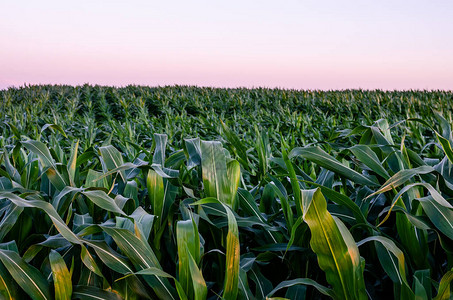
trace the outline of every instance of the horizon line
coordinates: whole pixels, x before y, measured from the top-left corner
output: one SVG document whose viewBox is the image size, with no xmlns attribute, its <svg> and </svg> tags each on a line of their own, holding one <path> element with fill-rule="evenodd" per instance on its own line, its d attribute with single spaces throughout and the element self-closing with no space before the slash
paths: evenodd
<svg viewBox="0 0 453 300">
<path fill-rule="evenodd" d="M 57 86 L 64 87 L 73 87 L 73 88 L 86 86 L 95 87 L 103 87 L 119 89 L 130 87 L 162 88 L 175 87 L 181 87 L 205 89 L 208 88 L 213 89 L 236 90 L 257 90 L 261 89 L 286 91 L 315 92 L 329 92 L 336 91 L 340 92 L 345 91 L 365 91 L 396 92 L 442 92 L 453 93 L 453 89 L 422 89 L 418 88 L 402 89 L 371 88 L 354 87 L 338 89 L 310 88 L 296 88 L 273 86 L 275 87 L 265 86 L 219 86 L 209 85 L 187 84 L 177 84 L 153 85 L 132 83 L 121 85 L 114 85 L 90 83 L 89 82 L 81 84 L 57 83 L 23 83 L 23 85 L 10 85 L 6 87 L 0 87 L 0 92 L 16 89 L 23 89 L 33 87 L 43 87 L 48 86 L 53 87 Z"/>
</svg>

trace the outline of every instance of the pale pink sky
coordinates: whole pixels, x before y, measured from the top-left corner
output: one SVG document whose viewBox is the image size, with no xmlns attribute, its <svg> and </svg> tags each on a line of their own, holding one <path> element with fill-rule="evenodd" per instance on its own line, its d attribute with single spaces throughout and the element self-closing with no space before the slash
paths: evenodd
<svg viewBox="0 0 453 300">
<path fill-rule="evenodd" d="M 57 1 L 53 0 L 35 1 L 0 1 L 0 89 L 27 84 L 96 84 L 121 86 L 129 84 L 160 85 L 176 84 L 227 87 L 275 87 L 305 89 L 345 89 L 349 88 L 386 89 L 453 89 L 453 1 L 446 0 L 418 1 L 401 0 L 323 1 L 308 0 L 268 1 L 231 0 L 227 1 L 99 1 Z"/>
</svg>

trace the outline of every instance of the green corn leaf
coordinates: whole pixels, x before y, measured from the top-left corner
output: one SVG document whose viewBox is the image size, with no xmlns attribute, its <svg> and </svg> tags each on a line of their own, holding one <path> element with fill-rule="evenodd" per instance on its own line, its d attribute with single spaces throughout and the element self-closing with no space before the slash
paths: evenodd
<svg viewBox="0 0 453 300">
<path fill-rule="evenodd" d="M 83 244 L 81 247 L 81 260 L 86 267 L 92 272 L 101 277 L 104 277 L 101 270 L 95 261 L 91 254 Z"/>
<path fill-rule="evenodd" d="M 5 208 L 5 212 L 0 222 L 0 241 L 2 241 L 5 236 L 12 228 L 16 223 L 19 217 L 23 211 L 23 207 L 18 206 L 13 203 L 11 203 Z"/>
<path fill-rule="evenodd" d="M 69 241 L 69 242 L 77 244 L 81 244 L 79 237 L 74 234 L 67 226 L 50 203 L 39 200 L 26 200 L 14 194 L 10 193 L 0 192 L 0 199 L 5 198 L 9 200 L 16 205 L 22 207 L 27 207 L 38 208 L 46 212 L 59 232 L 61 233 L 63 237 Z"/>
<path fill-rule="evenodd" d="M 227 166 L 225 154 L 220 142 L 213 142 L 201 141 L 202 165 L 202 169 L 203 181 L 206 197 L 213 197 L 218 199 L 232 208 L 235 209 L 236 195 L 239 184 L 240 176 L 240 169 L 238 161 L 230 161 Z"/>
<path fill-rule="evenodd" d="M 431 297 L 429 299 L 425 288 L 418 279 L 419 278 L 414 277 L 413 288 L 415 296 L 415 299 L 419 300 L 430 299 Z"/>
<path fill-rule="evenodd" d="M 382 267 L 392 280 L 401 287 L 401 295 L 402 299 L 414 299 L 415 296 L 408 284 L 406 277 L 406 273 L 405 258 L 403 252 L 397 247 L 393 241 L 385 237 L 381 236 L 371 236 L 357 243 L 357 246 L 361 247 L 360 246 L 370 241 L 374 241 L 375 243 L 377 254 Z"/>
<path fill-rule="evenodd" d="M 147 241 L 149 238 L 151 231 L 152 227 L 154 223 L 155 216 L 147 213 L 144 209 L 140 206 L 129 216 L 134 219 L 135 223 L 135 225 L 139 228 L 141 236 L 142 234 L 143 236 L 143 240 Z"/>
<path fill-rule="evenodd" d="M 451 130 L 451 126 L 449 122 L 445 119 L 440 111 L 433 110 L 434 116 L 439 123 L 440 123 L 442 135 L 445 139 L 450 140 L 452 139 Z"/>
<path fill-rule="evenodd" d="M 259 208 L 262 213 L 269 214 L 275 213 L 276 208 L 275 207 L 275 202 L 276 204 L 275 197 L 275 184 L 271 185 L 272 184 L 266 184 L 264 188 L 261 195 Z"/>
<path fill-rule="evenodd" d="M 166 159 L 165 164 L 167 167 L 168 168 L 179 169 L 179 167 L 183 164 L 186 159 L 186 157 L 184 151 L 185 150 L 180 149 L 182 150 L 178 150 L 170 154 L 170 156 Z"/>
<path fill-rule="evenodd" d="M 74 286 L 73 295 L 72 299 L 89 300 L 101 300 L 99 299 L 108 300 L 119 300 L 123 299 L 117 294 L 106 290 L 101 289 L 97 287 L 90 286 L 86 286 L 76 285 L 78 286 Z"/>
<path fill-rule="evenodd" d="M 85 244 L 93 248 L 100 259 L 107 267 L 121 274 L 127 274 L 127 284 L 137 295 L 145 298 L 149 298 L 149 297 L 145 288 L 141 282 L 134 274 L 134 272 L 128 260 L 116 252 L 111 248 L 103 241 L 92 241 L 84 240 Z"/>
<path fill-rule="evenodd" d="M 296 279 L 280 282 L 266 297 L 270 297 L 279 290 L 293 286 L 298 285 L 306 285 L 311 286 L 315 288 L 321 293 L 324 295 L 329 296 L 333 298 L 335 297 L 334 291 L 322 285 L 311 279 L 307 278 L 298 278 L 300 279 Z"/>
<path fill-rule="evenodd" d="M 42 166 L 45 170 L 45 172 L 49 179 L 52 183 L 57 189 L 61 190 L 68 184 L 62 175 L 58 170 L 53 158 L 49 150 L 46 145 L 41 142 L 32 140 L 31 140 L 21 142 L 26 148 L 38 156 L 40 162 Z"/>
<path fill-rule="evenodd" d="M 112 228 L 110 227 L 102 226 L 101 228 L 109 235 L 113 238 L 115 242 L 122 251 L 132 262 L 139 270 L 153 267 L 161 269 L 160 263 L 149 245 L 137 237 L 127 229 Z M 174 290 L 166 279 L 154 276 L 146 276 L 145 279 L 147 282 L 154 290 L 159 297 L 166 299 L 176 299 L 175 291 Z"/>
<path fill-rule="evenodd" d="M 5 163 L 5 168 L 7 172 L 11 179 L 18 183 L 22 182 L 21 181 L 21 178 L 19 173 L 16 168 L 12 165 L 9 158 L 8 152 L 5 148 L 2 155 Z"/>
<path fill-rule="evenodd" d="M 191 282 L 192 281 L 190 272 L 189 263 L 189 259 L 190 251 L 188 248 L 187 244 L 194 244 L 191 238 L 194 235 L 192 221 L 190 220 L 185 221 L 178 221 L 176 228 L 177 241 L 178 251 L 178 272 L 179 276 L 178 278 L 181 285 L 184 289 L 189 297 L 193 294 L 193 290 Z M 198 231 L 196 234 L 198 235 Z"/>
<path fill-rule="evenodd" d="M 257 217 L 260 221 L 264 222 L 266 221 L 259 210 L 259 209 L 251 193 L 245 189 L 239 188 L 238 191 L 238 196 L 240 207 L 249 215 L 251 215 Z"/>
<path fill-rule="evenodd" d="M 295 157 L 300 156 L 306 159 L 315 163 L 324 168 L 332 171 L 344 177 L 349 179 L 354 182 L 365 185 L 373 187 L 374 186 L 378 186 L 378 184 L 365 176 L 350 168 L 344 165 L 334 158 L 318 147 L 306 147 L 304 148 L 298 147 L 293 149 L 292 149 L 288 156 L 290 159 Z"/>
<path fill-rule="evenodd" d="M 8 191 L 12 189 L 13 188 L 12 181 L 6 177 L 0 177 L 0 191 Z"/>
<path fill-rule="evenodd" d="M 303 218 L 301 216 L 293 225 L 291 229 L 291 233 L 290 240 L 289 240 L 285 250 L 285 256 L 286 254 L 292 246 L 296 237 L 296 233 L 298 228 L 303 222 Z"/>
<path fill-rule="evenodd" d="M 248 283 L 247 274 L 243 269 L 242 266 L 239 271 L 239 284 L 238 299 L 255 300 L 255 298 L 250 288 Z"/>
<path fill-rule="evenodd" d="M 165 161 L 165 152 L 167 140 L 168 138 L 166 134 L 158 134 L 156 133 L 152 136 L 154 136 L 155 150 L 154 149 L 153 160 L 153 164 L 156 164 L 162 166 L 160 167 L 164 167 Z"/>
<path fill-rule="evenodd" d="M 101 208 L 105 209 L 105 210 L 109 211 L 123 215 L 126 215 L 118 206 L 114 200 L 114 199 L 107 195 L 104 191 L 98 190 L 94 190 L 90 191 L 83 191 L 82 194 L 86 196 L 89 199 L 95 204 Z"/>
<path fill-rule="evenodd" d="M 391 268 L 387 268 L 388 269 L 396 269 L 396 276 L 392 276 L 390 277 L 395 278 L 394 282 L 395 281 L 401 284 L 406 281 L 405 260 L 403 252 L 395 245 L 393 241 L 385 237 L 379 236 L 372 236 L 360 241 L 357 244 L 359 247 L 364 244 L 371 241 L 375 241 L 384 247 L 384 249 L 396 257 L 397 261 L 395 265 L 395 263 L 388 264 L 393 266 Z M 387 266 L 383 265 L 385 271 Z"/>
<path fill-rule="evenodd" d="M 220 142 L 213 142 L 201 141 L 202 167 L 203 183 L 206 196 L 216 198 L 225 203 L 229 199 L 230 189 L 227 179 L 227 168 L 225 156 Z"/>
<path fill-rule="evenodd" d="M 50 293 L 49 285 L 44 277 L 37 269 L 30 265 L 25 262 L 16 252 L 7 250 L 0 250 L 0 260 L 14 279 L 17 284 L 33 299 L 52 299 Z"/>
<path fill-rule="evenodd" d="M 188 220 L 184 221 L 178 221 L 176 229 L 177 237 L 178 254 L 179 282 L 189 296 L 193 294 L 196 299 L 205 299 L 207 291 L 206 284 L 200 271 L 197 265 L 200 259 L 200 241 L 198 231 L 195 222 L 192 220 Z"/>
<path fill-rule="evenodd" d="M 42 176 L 43 179 L 47 177 L 46 173 L 39 173 L 41 172 L 38 160 L 35 160 L 32 158 L 33 154 L 28 155 L 28 162 L 24 169 L 22 174 L 21 175 L 21 180 L 20 182 L 24 187 L 29 188 L 33 188 L 36 184 L 39 179 L 39 176 Z M 12 184 L 13 182 L 14 187 L 20 187 L 20 186 L 17 182 L 16 184 L 13 180 Z M 55 183 L 58 184 L 59 186 L 59 183 Z"/>
<path fill-rule="evenodd" d="M 178 292 L 178 294 L 181 300 L 186 300 L 188 299 L 186 295 L 185 291 L 180 283 L 173 276 L 158 268 L 152 267 L 144 269 L 143 269 L 137 272 L 130 274 L 127 275 L 117 280 L 120 280 L 127 277 L 128 277 L 132 275 L 144 275 L 160 277 L 165 278 L 171 278 L 174 280 L 176 288 Z"/>
<path fill-rule="evenodd" d="M 92 225 L 93 223 L 94 222 L 92 217 L 87 213 L 83 215 L 75 214 L 74 213 L 73 226 L 73 231 L 78 233 L 84 229 Z"/>
<path fill-rule="evenodd" d="M 273 179 L 273 180 L 269 185 L 277 195 L 280 200 L 280 202 L 285 219 L 288 227 L 288 231 L 291 231 L 294 221 L 293 212 L 291 207 L 288 201 L 288 199 L 286 195 L 282 193 L 281 189 L 277 186 L 277 184 L 281 185 L 282 184 L 275 179 Z"/>
<path fill-rule="evenodd" d="M 365 145 L 356 145 L 348 149 L 357 157 L 357 159 L 360 161 L 370 168 L 372 170 L 382 177 L 386 179 L 390 178 L 390 176 L 387 171 L 379 160 L 376 154 L 369 146 Z"/>
<path fill-rule="evenodd" d="M 224 287 L 223 298 L 227 300 L 232 299 L 236 299 L 238 291 L 239 275 L 240 251 L 238 226 L 234 215 L 229 207 L 217 199 L 213 198 L 206 198 L 191 204 L 192 205 L 199 205 L 213 203 L 217 203 L 222 205 L 225 210 L 227 214 L 228 224 L 228 230 L 226 242 L 226 269 L 225 274 Z"/>
<path fill-rule="evenodd" d="M 420 182 L 408 185 L 401 189 L 398 193 L 394 198 L 390 207 L 385 217 L 381 222 L 382 225 L 389 217 L 390 213 L 395 205 L 399 203 L 403 205 L 400 199 L 403 194 L 407 192 L 412 188 L 420 186 L 426 188 L 430 192 L 430 196 L 414 199 L 420 201 L 423 209 L 435 226 L 443 233 L 453 239 L 453 225 L 452 221 L 453 213 L 453 207 L 434 187 L 427 183 Z"/>
<path fill-rule="evenodd" d="M 452 146 L 449 140 L 442 135 L 437 132 L 429 123 L 422 119 L 416 118 L 410 118 L 409 121 L 415 121 L 420 122 L 432 129 L 436 136 L 438 141 L 440 144 L 444 152 L 450 161 L 452 164 L 453 162 L 453 151 Z M 446 135 L 447 137 L 450 130 L 446 130 Z M 446 124 L 447 127 L 450 124 Z M 451 136 L 451 132 L 449 135 Z"/>
<path fill-rule="evenodd" d="M 365 266 L 365 260 L 360 256 L 358 248 L 349 230 L 339 218 L 333 216 L 336 224 L 346 245 L 354 267 L 356 284 L 356 292 L 360 298 L 365 298 L 366 293 L 364 277 L 363 275 Z"/>
<path fill-rule="evenodd" d="M 227 203 L 230 203 L 233 210 L 236 210 L 237 204 L 237 191 L 239 186 L 241 174 L 239 162 L 235 160 L 231 160 L 231 161 L 227 163 L 227 176 L 229 184 L 228 183 L 229 189 L 229 199 L 227 199 Z"/>
<path fill-rule="evenodd" d="M 266 132 L 260 132 L 256 126 L 255 125 L 255 129 L 256 141 L 255 148 L 257 152 L 258 156 L 259 166 L 259 170 L 263 179 L 265 175 L 266 175 L 268 167 L 268 157 L 270 156 L 269 151 L 270 153 L 269 141 Z"/>
<path fill-rule="evenodd" d="M 152 250 L 149 245 L 143 242 L 130 231 L 125 229 L 116 228 L 101 226 L 102 229 L 113 238 L 119 247 L 131 260 L 134 264 L 143 268 L 156 267 L 160 267 L 159 261 Z"/>
<path fill-rule="evenodd" d="M 49 257 L 55 289 L 55 300 L 62 300 L 71 299 L 72 293 L 72 285 L 71 276 L 65 262 L 59 253 L 53 250 L 50 251 Z"/>
<path fill-rule="evenodd" d="M 426 166 L 422 166 L 415 168 L 402 170 L 394 175 L 389 179 L 375 192 L 371 194 L 366 198 L 368 198 L 373 196 L 393 189 L 398 187 L 406 182 L 412 178 L 416 175 L 428 174 L 435 171 L 431 166 Z"/>
<path fill-rule="evenodd" d="M 288 156 L 287 149 L 287 145 L 285 145 L 283 139 L 281 143 L 282 152 L 282 156 L 288 171 L 291 184 L 293 191 L 293 195 L 295 200 L 298 217 L 301 217 L 303 214 L 301 199 L 301 190 L 300 185 L 295 172 L 294 168 L 290 159 Z"/>
<path fill-rule="evenodd" d="M 27 141 L 22 141 L 21 143 L 29 150 L 38 156 L 39 159 L 43 168 L 47 168 L 51 167 L 56 170 L 56 166 L 53 158 L 49 150 L 45 144 L 41 142 L 33 140 L 29 140 Z"/>
<path fill-rule="evenodd" d="M 49 128 L 56 131 L 60 132 L 63 136 L 67 138 L 67 136 L 63 129 L 60 125 L 54 124 L 48 124 L 50 123 L 46 124 L 41 128 L 41 134 L 48 128 Z"/>
<path fill-rule="evenodd" d="M 366 218 L 363 214 L 358 205 L 354 202 L 347 196 L 327 187 L 320 185 L 316 183 L 303 180 L 306 183 L 314 186 L 320 188 L 323 194 L 327 196 L 329 200 L 333 201 L 333 202 L 346 207 L 350 209 L 356 219 L 357 222 L 361 222 L 362 223 L 367 224 L 367 222 Z"/>
<path fill-rule="evenodd" d="M 103 241 L 94 241 L 84 240 L 84 243 L 94 249 L 97 255 L 106 266 L 115 271 L 121 274 L 132 273 L 133 271 L 129 264 L 129 262 L 123 257 L 118 254 Z"/>
<path fill-rule="evenodd" d="M 52 205 L 57 211 L 61 216 L 66 210 L 70 203 L 68 202 L 72 199 L 71 198 L 75 197 L 77 193 L 81 192 L 84 189 L 67 186 L 64 189 L 59 192 L 53 197 L 51 201 Z"/>
<path fill-rule="evenodd" d="M 71 153 L 70 158 L 67 165 L 69 177 L 71 185 L 71 186 L 75 187 L 76 186 L 75 181 L 75 176 L 77 165 L 77 159 L 79 143 L 79 140 L 77 140 L 71 149 Z"/>
<path fill-rule="evenodd" d="M 167 218 L 170 207 L 174 202 L 176 196 L 177 188 L 171 184 L 169 180 L 165 179 L 153 170 L 149 170 L 146 182 L 148 190 L 148 196 L 151 203 L 152 208 L 154 215 L 158 217 L 159 224 L 163 224 Z"/>
<path fill-rule="evenodd" d="M 402 243 L 409 254 L 410 258 L 414 261 L 417 266 L 421 268 L 425 266 L 426 262 L 426 253 L 424 252 L 422 247 L 420 247 L 419 234 L 413 223 L 414 219 L 406 214 L 396 214 L 396 223 L 397 231 Z M 395 205 L 399 205 L 403 210 L 406 210 L 406 206 L 402 200 L 401 195 L 414 187 L 421 185 L 426 187 L 434 193 L 439 194 L 428 184 L 423 184 L 425 183 L 417 184 L 418 183 L 406 186 L 395 196 L 395 197 L 389 211 L 384 219 L 379 225 L 379 226 L 383 224 L 388 218 L 390 212 Z"/>
<path fill-rule="evenodd" d="M 18 299 L 17 292 L 18 288 L 16 283 L 15 282 L 12 277 L 4 266 L 3 263 L 0 263 L 0 297 L 1 299 L 10 300 Z"/>
<path fill-rule="evenodd" d="M 423 270 L 418 270 L 414 272 L 414 283 L 416 279 L 418 283 L 416 288 L 414 290 L 416 297 L 417 300 L 417 292 L 420 294 L 419 299 L 432 299 L 432 292 L 431 294 L 432 285 L 430 275 L 430 269 L 425 269 Z M 417 291 L 419 290 L 420 292 Z"/>
<path fill-rule="evenodd" d="M 438 292 L 436 296 L 433 300 L 446 300 L 451 299 L 451 288 L 450 286 L 453 279 L 453 271 L 448 271 L 442 278 L 439 285 Z"/>
<path fill-rule="evenodd" d="M 451 162 L 453 163 L 453 150 L 450 141 L 441 136 L 436 132 L 438 140 L 442 147 L 446 155 L 450 161 Z"/>
<path fill-rule="evenodd" d="M 195 138 L 193 139 L 184 139 L 186 149 L 188 158 L 187 161 L 187 168 L 190 169 L 201 164 L 201 151 L 200 140 L 199 138 Z"/>
<path fill-rule="evenodd" d="M 11 242 L 1 243 L 0 245 L 0 249 L 12 251 L 16 253 L 20 253 L 19 252 L 16 241 L 9 241 Z"/>
<path fill-rule="evenodd" d="M 102 179 L 104 179 L 109 176 L 119 172 L 124 172 L 124 173 L 127 179 L 129 177 L 131 172 L 139 168 L 144 167 L 149 165 L 148 162 L 142 161 L 137 162 L 139 163 L 133 163 L 129 162 L 123 163 L 123 164 L 104 173 L 100 173 L 101 175 L 94 178 L 93 178 L 92 182 L 96 183 L 97 182 Z"/>
<path fill-rule="evenodd" d="M 238 288 L 238 283 L 240 255 L 239 234 L 237 224 L 235 218 L 233 214 L 229 209 L 225 207 L 228 217 L 228 231 L 226 243 L 226 268 L 224 286 L 224 290 L 223 297 L 227 300 L 232 299 L 236 299 Z"/>
<path fill-rule="evenodd" d="M 123 159 L 120 152 L 114 147 L 110 145 L 108 146 L 104 146 L 99 148 L 99 152 L 101 156 L 107 170 L 106 171 L 114 170 L 115 169 L 123 165 Z M 126 175 L 124 170 L 120 170 L 119 172 L 122 180 L 126 183 Z"/>
<path fill-rule="evenodd" d="M 273 232 L 271 231 L 269 226 L 267 226 L 267 221 L 260 212 L 258 207 L 252 195 L 246 190 L 239 188 L 237 193 L 240 207 L 250 215 L 254 217 L 256 221 L 249 220 L 253 222 L 253 225 L 259 225 L 264 227 L 266 231 L 268 236 L 271 238 L 274 243 L 278 243 L 276 239 Z M 246 220 L 243 219 L 241 225 L 245 225 Z M 292 220 L 292 210 L 290 214 Z M 237 221 L 239 227 L 239 222 L 237 219 Z"/>
<path fill-rule="evenodd" d="M 105 174 L 101 172 L 98 172 L 92 169 L 89 169 L 86 177 L 84 187 L 87 188 L 94 187 L 98 187 L 102 188 L 109 189 L 109 185 L 106 178 L 102 176 L 105 176 Z"/>
<path fill-rule="evenodd" d="M 443 206 L 438 202 L 434 200 L 433 196 L 429 196 L 415 199 L 419 201 L 423 208 L 423 210 L 430 219 L 432 223 L 436 226 L 436 228 L 447 236 L 451 239 L 453 239 L 453 209 Z"/>
<path fill-rule="evenodd" d="M 334 219 L 327 210 L 327 204 L 319 188 L 314 190 L 308 190 L 302 191 L 302 202 L 304 214 L 304 221 L 309 225 L 312 236 L 310 243 L 312 249 L 317 254 L 319 266 L 326 274 L 327 281 L 332 285 L 333 291 L 338 299 L 366 299 L 363 275 L 360 271 L 361 269 L 359 253 L 352 237 L 349 232 L 339 219 Z"/>
<path fill-rule="evenodd" d="M 132 274 L 128 274 L 125 276 L 138 275 L 147 275 L 156 276 L 164 278 L 172 278 L 174 277 L 161 269 L 154 267 L 148 267 L 150 268 L 143 269 Z M 121 279 L 125 278 L 124 276 L 123 278 L 119 278 Z"/>
<path fill-rule="evenodd" d="M 254 266 L 253 266 L 249 273 L 248 273 L 251 280 L 255 283 L 256 287 L 256 289 L 255 294 L 258 299 L 265 299 L 267 294 L 268 294 L 272 291 L 273 285 L 272 287 L 272 282 L 265 277 L 264 276 L 260 271 L 258 267 Z"/>
<path fill-rule="evenodd" d="M 197 265 L 197 264 L 194 258 L 190 252 L 187 246 L 186 247 L 186 253 L 188 253 L 189 268 L 192 280 L 192 282 L 194 293 L 194 299 L 197 300 L 202 300 L 206 299 L 207 293 L 207 287 L 201 271 Z"/>
<path fill-rule="evenodd" d="M 56 169 L 54 169 L 50 167 L 44 170 L 44 172 L 52 184 L 56 189 L 61 191 L 63 189 L 70 184 L 68 182 L 65 178 L 68 178 L 67 170 L 63 168 L 60 170 L 63 172 L 60 172 Z"/>
</svg>

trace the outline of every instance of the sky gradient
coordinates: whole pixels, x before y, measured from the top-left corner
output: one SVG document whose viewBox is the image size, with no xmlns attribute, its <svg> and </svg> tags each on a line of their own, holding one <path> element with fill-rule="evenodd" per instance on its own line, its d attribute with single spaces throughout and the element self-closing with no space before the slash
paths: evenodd
<svg viewBox="0 0 453 300">
<path fill-rule="evenodd" d="M 122 86 L 130 84 L 158 86 L 175 84 L 226 87 L 272 87 L 306 89 L 440 89 L 453 90 L 453 0 L 409 1 L 372 0 L 352 1 L 316 0 L 258 1 L 238 0 L 222 1 L 138 1 L 84 1 L 27 1 L 0 1 L 0 89 L 27 84 L 96 84 Z"/>
</svg>

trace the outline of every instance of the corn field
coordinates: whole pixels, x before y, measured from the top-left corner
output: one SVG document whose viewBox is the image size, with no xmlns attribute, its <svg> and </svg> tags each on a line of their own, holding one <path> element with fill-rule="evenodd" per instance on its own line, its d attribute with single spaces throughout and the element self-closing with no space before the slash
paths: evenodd
<svg viewBox="0 0 453 300">
<path fill-rule="evenodd" d="M 220 89 L 179 86 L 154 88 L 135 86 L 120 88 L 83 85 L 79 86 L 30 86 L 0 90 L 0 299 L 384 299 L 450 299 L 453 276 L 453 145 L 452 125 L 453 93 L 445 91 L 306 91 L 267 89 Z"/>
</svg>

